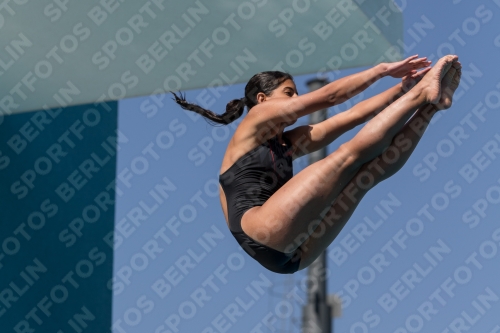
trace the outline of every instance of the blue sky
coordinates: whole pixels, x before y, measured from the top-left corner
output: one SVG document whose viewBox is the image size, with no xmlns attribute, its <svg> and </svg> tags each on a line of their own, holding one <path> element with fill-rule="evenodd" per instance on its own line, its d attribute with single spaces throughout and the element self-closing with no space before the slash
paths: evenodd
<svg viewBox="0 0 500 333">
<path fill-rule="evenodd" d="M 331 245 L 328 252 L 328 290 L 341 296 L 344 302 L 342 317 L 333 321 L 336 332 L 500 332 L 500 292 L 498 259 L 500 243 L 500 180 L 499 165 L 500 129 L 500 74 L 499 1 L 397 1 L 403 8 L 405 27 L 405 56 L 417 54 L 436 60 L 443 54 L 457 53 L 464 68 L 464 74 L 452 108 L 436 116 L 410 159 L 401 171 L 368 193 L 340 235 Z M 306 270 L 290 276 L 277 275 L 266 270 L 238 248 L 224 221 L 216 188 L 221 161 L 227 145 L 236 126 L 214 127 L 199 117 L 182 111 L 167 95 L 121 100 L 119 106 L 119 130 L 130 140 L 120 146 L 117 170 L 118 186 L 124 193 L 117 198 L 116 223 L 123 240 L 115 253 L 114 271 L 117 282 L 113 302 L 113 320 L 116 332 L 280 332 L 299 332 Z M 242 97 L 244 84 L 228 87 L 211 109 L 221 114 L 229 100 Z M 356 102 L 376 94 L 396 83 L 397 79 L 385 78 L 352 100 Z M 358 128 L 340 137 L 328 147 L 330 153 L 357 132 Z M 308 92 L 305 82 L 314 76 L 295 77 L 299 95 Z M 329 117 L 350 108 L 352 102 L 329 109 Z M 330 80 L 362 70 L 358 69 L 327 74 Z M 433 28 L 420 32 L 414 25 L 420 22 L 432 22 Z M 307 165 L 307 160 L 303 158 L 294 163 L 295 174 Z M 187 91 L 188 99 L 195 100 L 201 91 Z M 136 206 L 148 213 L 138 218 Z M 296 126 L 308 123 L 305 118 L 298 121 Z M 368 231 L 369 236 L 360 236 L 360 230 Z"/>
</svg>

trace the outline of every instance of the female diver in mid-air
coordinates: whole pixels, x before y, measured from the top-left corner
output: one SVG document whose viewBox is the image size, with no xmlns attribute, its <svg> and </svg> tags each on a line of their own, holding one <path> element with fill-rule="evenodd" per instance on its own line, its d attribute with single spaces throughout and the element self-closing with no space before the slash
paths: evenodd
<svg viewBox="0 0 500 333">
<path fill-rule="evenodd" d="M 437 111 L 451 107 L 453 93 L 457 89 L 461 74 L 461 66 L 456 55 L 442 57 L 431 69 L 426 58 L 410 57 L 400 62 L 379 64 L 365 71 L 336 80 L 315 91 L 299 96 L 292 78 L 289 74 L 274 71 L 255 74 L 247 84 L 244 98 L 229 102 L 223 115 L 218 115 L 195 104 L 187 102 L 184 97 L 174 94 L 175 100 L 182 108 L 196 112 L 217 123 L 227 124 L 239 118 L 247 105 L 248 113 L 238 126 L 228 145 L 220 171 L 220 201 L 229 229 L 243 249 L 263 266 L 276 273 L 293 273 L 308 266 L 324 251 L 340 232 L 365 194 L 378 183 L 396 173 L 410 157 L 432 117 Z M 288 131 L 283 129 L 293 124 L 298 118 L 343 102 L 361 92 L 384 75 L 402 79 L 401 83 L 376 96 L 359 103 L 350 109 L 317 124 L 300 126 Z M 351 139 L 325 158 L 312 164 L 293 176 L 292 160 L 326 146 L 342 134 L 368 120 L 367 124 Z"/>
</svg>

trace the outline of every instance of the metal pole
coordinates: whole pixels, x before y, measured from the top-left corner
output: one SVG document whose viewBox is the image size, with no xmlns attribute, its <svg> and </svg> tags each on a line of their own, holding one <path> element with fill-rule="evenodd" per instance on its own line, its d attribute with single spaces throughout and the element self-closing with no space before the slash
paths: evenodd
<svg viewBox="0 0 500 333">
<path fill-rule="evenodd" d="M 327 302 L 326 259 L 326 254 L 324 251 L 308 268 L 308 303 L 304 306 L 302 332 L 305 333 L 332 333 L 332 311 L 330 306 Z M 309 123 L 314 124 L 326 120 L 327 116 L 327 110 L 323 109 L 310 114 Z M 326 157 L 326 147 L 309 154 L 309 164 L 314 163 Z M 328 83 L 326 79 L 314 79 L 307 82 L 307 86 L 311 92 L 322 87 Z"/>
</svg>

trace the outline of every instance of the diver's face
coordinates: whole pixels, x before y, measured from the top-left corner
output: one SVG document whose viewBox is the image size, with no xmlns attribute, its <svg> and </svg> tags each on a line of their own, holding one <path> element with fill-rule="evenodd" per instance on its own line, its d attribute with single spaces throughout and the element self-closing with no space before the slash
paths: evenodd
<svg viewBox="0 0 500 333">
<path fill-rule="evenodd" d="M 288 79 L 275 89 L 270 96 L 267 96 L 267 99 L 280 98 L 291 98 L 296 97 L 298 96 L 295 84 L 292 80 Z"/>
<path fill-rule="evenodd" d="M 257 98 L 258 103 L 263 103 L 263 102 L 279 98 L 294 98 L 298 96 L 295 84 L 291 79 L 287 79 L 273 91 L 270 95 L 266 95 L 262 92 L 258 93 Z M 288 122 L 283 122 L 281 125 L 284 127 L 290 126 L 296 122 L 296 120 L 291 120 Z"/>
<path fill-rule="evenodd" d="M 270 95 L 265 95 L 263 92 L 259 92 L 256 97 L 258 104 L 262 103 L 266 101 L 278 98 L 292 98 L 298 96 L 295 84 L 291 79 L 286 80 L 280 85 L 272 91 Z"/>
<path fill-rule="evenodd" d="M 275 89 L 270 97 L 271 99 L 274 98 L 293 98 L 298 96 L 298 95 L 295 84 L 292 80 L 286 80 L 279 86 Z M 283 128 L 291 125 L 295 123 L 297 121 L 295 120 L 290 120 L 290 121 L 282 123 Z"/>
</svg>

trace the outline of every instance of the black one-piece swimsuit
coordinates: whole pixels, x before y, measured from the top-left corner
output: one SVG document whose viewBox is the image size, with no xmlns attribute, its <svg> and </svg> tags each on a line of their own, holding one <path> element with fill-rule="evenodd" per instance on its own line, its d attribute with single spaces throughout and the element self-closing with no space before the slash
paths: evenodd
<svg viewBox="0 0 500 333">
<path fill-rule="evenodd" d="M 246 153 L 232 165 L 229 169 L 219 176 L 219 181 L 224 191 L 226 198 L 230 231 L 244 250 L 264 267 L 276 273 L 289 274 L 296 272 L 299 266 L 300 258 L 298 251 L 291 253 L 284 253 L 271 248 L 254 240 L 245 234 L 241 227 L 241 220 L 244 213 L 252 207 L 261 206 L 280 188 L 293 177 L 292 152 L 291 142 L 284 137 L 286 146 L 280 145 L 277 135 L 266 142 Z"/>
</svg>

